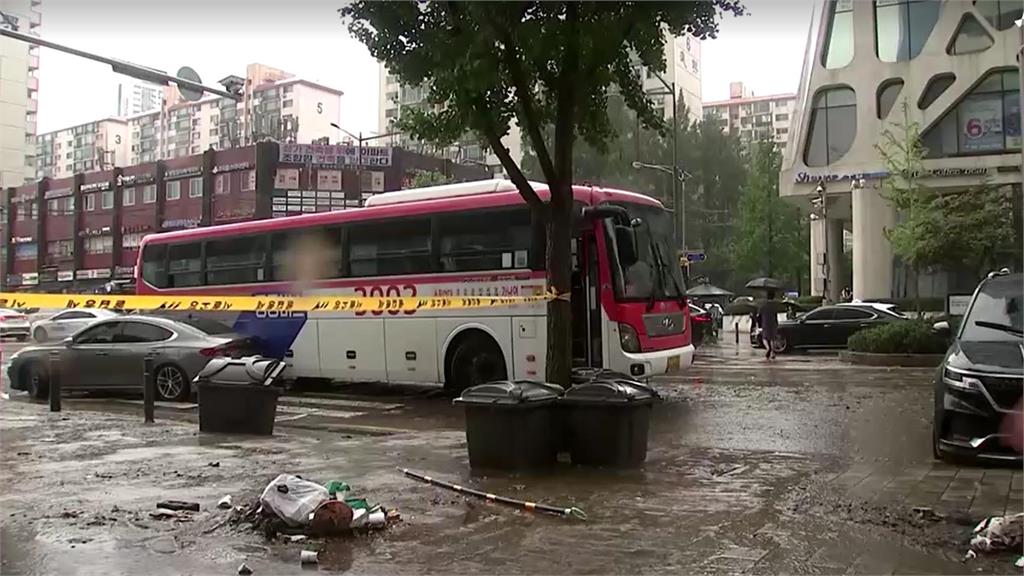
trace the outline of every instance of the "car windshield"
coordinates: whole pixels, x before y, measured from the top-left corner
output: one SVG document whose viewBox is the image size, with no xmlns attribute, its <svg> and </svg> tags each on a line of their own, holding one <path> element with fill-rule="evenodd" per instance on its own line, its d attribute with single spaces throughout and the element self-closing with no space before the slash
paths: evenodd
<svg viewBox="0 0 1024 576">
<path fill-rule="evenodd" d="M 1009 342 L 1020 341 L 1019 337 L 1003 330 L 985 326 L 987 324 L 1006 326 L 1020 332 L 1024 326 L 1024 312 L 1021 305 L 1024 300 L 1020 274 L 995 278 L 985 283 L 977 294 L 962 325 L 960 339 L 966 341 L 1005 341 Z"/>
<path fill-rule="evenodd" d="M 630 220 L 640 219 L 640 224 L 634 228 L 636 236 L 637 261 L 624 269 L 618 257 L 618 250 L 613 234 L 605 234 L 609 241 L 616 296 L 619 300 L 675 299 L 681 297 L 685 287 L 677 259 L 677 251 L 672 239 L 672 221 L 669 213 L 660 207 L 627 203 L 621 205 L 626 209 Z"/>
</svg>

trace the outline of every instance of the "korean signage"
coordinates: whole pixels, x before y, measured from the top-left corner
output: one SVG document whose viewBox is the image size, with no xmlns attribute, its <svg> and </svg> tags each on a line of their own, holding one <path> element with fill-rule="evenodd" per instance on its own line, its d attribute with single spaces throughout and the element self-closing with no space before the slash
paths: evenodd
<svg viewBox="0 0 1024 576">
<path fill-rule="evenodd" d="M 26 195 L 16 196 L 12 197 L 10 201 L 13 204 L 28 203 L 34 201 L 36 198 L 36 193 L 34 192 Z"/>
<path fill-rule="evenodd" d="M 69 188 L 59 189 L 49 190 L 44 193 L 44 199 L 48 200 L 62 197 L 71 196 L 73 192 L 73 190 Z M 82 186 L 82 190 L 85 191 L 86 186 Z"/>
<path fill-rule="evenodd" d="M 112 274 L 110 269 L 88 269 L 84 270 L 77 270 L 75 273 L 75 278 L 80 280 L 85 279 L 106 279 L 111 278 Z"/>
<path fill-rule="evenodd" d="M 793 181 L 798 184 L 814 184 L 822 181 L 826 183 L 837 181 L 859 179 L 881 179 L 889 176 L 888 172 L 881 172 L 834 174 L 813 174 L 805 172 L 798 172 Z M 970 176 L 982 176 L 990 173 L 992 169 L 985 167 L 958 167 L 927 169 L 922 172 L 921 177 L 947 177 Z"/>
<path fill-rule="evenodd" d="M 202 175 L 202 166 L 195 166 L 193 167 L 189 167 L 167 170 L 164 175 L 165 179 L 174 179 Z"/>
<path fill-rule="evenodd" d="M 962 147 L 964 151 L 974 152 L 979 151 L 1000 150 L 1004 148 L 1002 97 L 998 93 L 967 97 L 961 104 L 959 110 L 959 117 L 961 125 Z"/>
<path fill-rule="evenodd" d="M 104 191 L 108 190 L 112 187 L 109 181 L 102 181 L 104 182 L 99 182 L 87 184 L 82 184 L 80 187 L 80 192 L 85 193 L 89 192 Z"/>
<path fill-rule="evenodd" d="M 151 183 L 155 181 L 155 176 L 152 174 L 128 175 L 121 174 L 117 176 L 116 183 L 116 187 L 124 187 Z"/>
<path fill-rule="evenodd" d="M 117 266 L 114 270 L 114 276 L 120 278 L 131 277 L 135 277 L 135 266 Z"/>
<path fill-rule="evenodd" d="M 319 170 L 317 173 L 317 190 L 332 191 L 342 191 L 342 172 L 339 170 Z"/>
<path fill-rule="evenodd" d="M 278 168 L 275 177 L 275 188 L 283 189 L 299 187 L 299 169 L 291 168 Z"/>
<path fill-rule="evenodd" d="M 242 162 L 240 163 L 235 163 L 215 166 L 213 169 L 214 174 L 248 169 L 252 167 L 252 164 L 248 162 Z"/>
<path fill-rule="evenodd" d="M 57 281 L 62 282 L 72 281 L 74 278 L 74 272 L 70 270 L 62 270 L 57 272 Z"/>
<path fill-rule="evenodd" d="M 24 273 L 21 278 L 22 284 L 27 285 L 37 285 L 39 281 L 38 274 L 36 273 Z"/>
<path fill-rule="evenodd" d="M 357 165 L 385 167 L 391 165 L 392 157 L 392 146 L 373 146 L 302 144 L 280 144 L 279 149 L 279 161 L 283 163 L 302 164 L 308 164 L 318 166 L 353 166 Z M 361 152 L 362 162 L 357 162 Z"/>
<path fill-rule="evenodd" d="M 192 219 L 183 218 L 179 219 L 169 219 L 163 221 L 161 227 L 165 229 L 194 228 L 198 228 L 201 222 L 197 219 Z"/>
</svg>

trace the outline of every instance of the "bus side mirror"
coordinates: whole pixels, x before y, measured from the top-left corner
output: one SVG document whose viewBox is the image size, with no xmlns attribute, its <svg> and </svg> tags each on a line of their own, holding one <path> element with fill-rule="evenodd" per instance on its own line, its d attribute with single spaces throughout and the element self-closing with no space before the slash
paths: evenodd
<svg viewBox="0 0 1024 576">
<path fill-rule="evenodd" d="M 614 229 L 620 264 L 625 268 L 631 266 L 637 262 L 638 258 L 636 243 L 636 238 L 634 230 L 631 226 L 614 225 Z"/>
<path fill-rule="evenodd" d="M 618 222 L 629 222 L 627 210 L 623 207 L 610 204 L 602 204 L 595 206 L 585 206 L 582 210 L 583 218 L 589 220 L 612 219 Z"/>
</svg>

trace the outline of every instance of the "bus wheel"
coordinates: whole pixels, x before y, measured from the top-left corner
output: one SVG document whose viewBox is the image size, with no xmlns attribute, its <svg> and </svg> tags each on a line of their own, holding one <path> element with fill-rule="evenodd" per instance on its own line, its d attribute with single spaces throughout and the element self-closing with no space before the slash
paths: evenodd
<svg viewBox="0 0 1024 576">
<path fill-rule="evenodd" d="M 468 333 L 460 337 L 447 355 L 449 359 L 446 365 L 445 391 L 451 396 L 458 396 L 467 388 L 488 382 L 507 379 L 507 372 L 503 355 L 497 343 L 488 335 L 481 333 Z"/>
</svg>

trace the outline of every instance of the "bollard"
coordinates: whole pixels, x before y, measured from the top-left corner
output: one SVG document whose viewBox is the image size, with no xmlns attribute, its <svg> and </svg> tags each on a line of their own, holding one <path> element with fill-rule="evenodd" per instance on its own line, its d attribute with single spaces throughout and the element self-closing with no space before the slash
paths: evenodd
<svg viewBox="0 0 1024 576">
<path fill-rule="evenodd" d="M 59 350 L 52 350 L 49 355 L 48 372 L 49 398 L 50 412 L 61 412 L 61 361 Z"/>
<path fill-rule="evenodd" d="M 153 359 L 152 355 L 148 354 L 144 356 L 143 369 L 143 390 L 144 412 L 144 419 L 145 423 L 154 423 L 154 405 L 156 393 L 155 386 L 155 376 L 153 373 Z"/>
<path fill-rule="evenodd" d="M 740 341 L 739 336 L 739 323 L 735 321 L 734 326 L 734 330 L 735 344 L 738 345 Z"/>
</svg>

